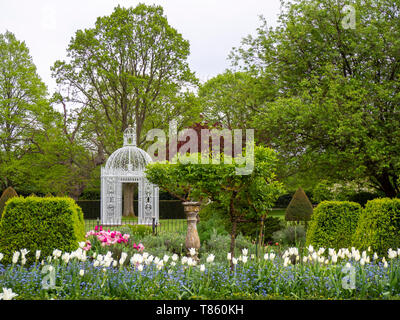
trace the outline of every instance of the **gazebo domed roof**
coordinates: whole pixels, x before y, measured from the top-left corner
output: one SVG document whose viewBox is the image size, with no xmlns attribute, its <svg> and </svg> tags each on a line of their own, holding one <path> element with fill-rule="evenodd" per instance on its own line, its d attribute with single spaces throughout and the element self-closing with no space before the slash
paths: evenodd
<svg viewBox="0 0 400 320">
<path fill-rule="evenodd" d="M 145 169 L 148 163 L 152 162 L 150 155 L 141 149 L 136 146 L 136 136 L 135 131 L 132 127 L 128 127 L 124 132 L 124 146 L 113 153 L 111 155 L 107 161 L 105 167 L 106 170 L 114 171 L 137 172 L 143 172 Z"/>
</svg>

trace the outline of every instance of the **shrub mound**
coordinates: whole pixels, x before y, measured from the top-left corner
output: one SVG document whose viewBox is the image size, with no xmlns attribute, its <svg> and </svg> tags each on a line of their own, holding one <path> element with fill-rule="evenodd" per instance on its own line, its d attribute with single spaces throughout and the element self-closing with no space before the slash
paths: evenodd
<svg viewBox="0 0 400 320">
<path fill-rule="evenodd" d="M 285 215 L 285 221 L 309 221 L 313 213 L 313 208 L 312 204 L 308 198 L 306 194 L 302 188 L 299 188 L 295 193 L 292 198 L 286 210 Z"/>
<path fill-rule="evenodd" d="M 12 198 L 18 196 L 17 192 L 11 187 L 7 187 L 9 188 L 5 189 L 0 198 L 0 218 L 1 218 L 7 201 Z"/>
<path fill-rule="evenodd" d="M 72 251 L 78 249 L 78 241 L 85 241 L 85 230 L 82 210 L 78 207 L 73 199 L 69 198 L 59 198 L 20 197 L 14 198 L 7 202 L 2 219 L 0 222 L 0 252 L 4 254 L 4 262 L 10 262 L 13 252 L 25 248 L 31 252 L 26 256 L 28 263 L 34 259 L 36 250 L 41 250 L 41 256 L 51 255 L 54 249 L 58 249 L 64 251 Z"/>
<path fill-rule="evenodd" d="M 389 248 L 396 249 L 400 246 L 400 199 L 381 198 L 368 201 L 360 217 L 359 222 L 354 237 L 353 245 L 362 250 L 364 250 L 370 247 L 379 254 L 386 255 Z"/>
<path fill-rule="evenodd" d="M 137 239 L 141 239 L 148 235 L 152 235 L 153 231 L 152 226 L 144 225 L 135 225 L 127 224 L 122 226 L 122 227 L 129 229 L 129 234 L 135 238 L 135 240 Z"/>
<path fill-rule="evenodd" d="M 362 209 L 359 203 L 345 201 L 322 201 L 314 210 L 306 236 L 306 245 L 312 245 L 315 247 L 336 248 L 334 249 L 344 248 L 348 248 L 352 246 L 352 241 Z"/>
</svg>

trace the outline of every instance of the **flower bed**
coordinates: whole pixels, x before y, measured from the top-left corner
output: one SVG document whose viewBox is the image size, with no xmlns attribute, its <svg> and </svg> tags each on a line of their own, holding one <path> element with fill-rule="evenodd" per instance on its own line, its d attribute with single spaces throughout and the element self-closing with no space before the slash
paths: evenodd
<svg viewBox="0 0 400 320">
<path fill-rule="evenodd" d="M 194 257 L 180 257 L 176 254 L 155 257 L 145 252 L 139 252 L 129 255 L 123 252 L 117 260 L 110 251 L 104 254 L 83 250 L 84 242 L 78 250 L 68 253 L 55 250 L 52 256 L 40 260 L 40 253 L 36 253 L 36 263 L 28 267 L 22 263 L 28 253 L 24 251 L 16 253 L 12 264 L 6 266 L 0 265 L 0 288 L 3 288 L 3 296 L 18 299 L 210 299 L 370 299 L 383 299 L 398 298 L 400 294 L 400 250 L 389 250 L 387 258 L 381 258 L 372 252 L 343 249 L 336 251 L 332 249 L 323 249 L 315 250 L 311 246 L 300 255 L 298 248 L 290 248 L 280 254 L 270 251 L 258 259 L 252 255 L 248 256 L 247 250 L 243 250 L 240 257 L 230 257 L 223 263 L 216 263 L 214 255 L 203 255 L 198 263 Z M 228 259 L 232 259 L 234 270 L 230 271 Z"/>
</svg>

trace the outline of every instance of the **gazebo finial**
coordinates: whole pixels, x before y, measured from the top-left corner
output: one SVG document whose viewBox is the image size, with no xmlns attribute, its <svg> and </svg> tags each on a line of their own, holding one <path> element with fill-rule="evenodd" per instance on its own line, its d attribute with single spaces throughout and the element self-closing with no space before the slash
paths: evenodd
<svg viewBox="0 0 400 320">
<path fill-rule="evenodd" d="M 124 146 L 136 146 L 136 135 L 135 128 L 133 128 L 130 124 L 126 130 L 125 128 L 124 135 Z"/>
</svg>

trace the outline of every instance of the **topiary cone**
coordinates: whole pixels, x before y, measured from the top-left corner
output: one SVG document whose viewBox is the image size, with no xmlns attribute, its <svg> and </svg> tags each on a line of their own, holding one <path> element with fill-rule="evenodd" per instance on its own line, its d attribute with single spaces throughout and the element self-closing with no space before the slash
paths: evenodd
<svg viewBox="0 0 400 320">
<path fill-rule="evenodd" d="M 313 207 L 311 203 L 303 189 L 300 186 L 293 196 L 286 210 L 285 215 L 285 221 L 309 221 L 313 212 Z"/>
<path fill-rule="evenodd" d="M 5 189 L 0 198 L 0 218 L 1 218 L 7 201 L 11 198 L 16 197 L 18 196 L 17 192 L 11 187 L 7 187 L 9 188 Z"/>
</svg>

